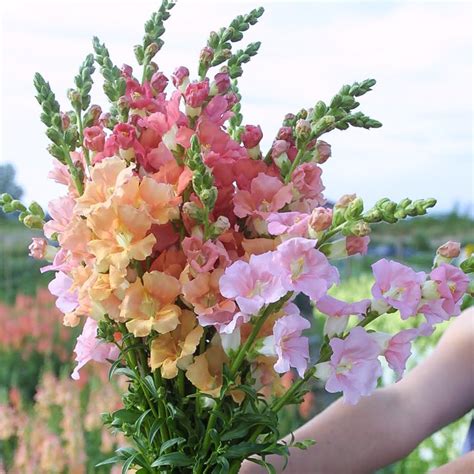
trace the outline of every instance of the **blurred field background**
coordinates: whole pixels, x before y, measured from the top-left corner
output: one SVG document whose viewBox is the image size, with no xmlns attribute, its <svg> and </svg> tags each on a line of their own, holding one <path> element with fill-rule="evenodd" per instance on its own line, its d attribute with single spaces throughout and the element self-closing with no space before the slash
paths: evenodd
<svg viewBox="0 0 474 474">
<path fill-rule="evenodd" d="M 124 442 L 101 428 L 100 414 L 120 406 L 120 388 L 107 382 L 107 366 L 89 366 L 77 383 L 69 378 L 73 367 L 72 351 L 78 332 L 62 326 L 60 312 L 54 307 L 54 300 L 45 288 L 52 275 L 39 273 L 40 264 L 27 256 L 27 247 L 34 234 L 21 226 L 15 219 L 0 215 L 0 319 L 3 327 L 0 333 L 0 473 L 106 473 L 111 471 L 106 467 L 94 468 L 95 464 L 108 457 L 115 448 Z M 374 230 L 370 255 L 342 263 L 340 269 L 344 283 L 333 292 L 333 296 L 350 301 L 369 297 L 371 284 L 370 263 L 382 257 L 392 258 L 420 269 L 429 269 L 436 247 L 448 240 L 457 240 L 472 248 L 473 219 L 455 210 L 445 215 L 433 215 L 388 227 L 381 225 Z M 405 459 L 383 470 L 383 474 L 420 474 L 459 456 L 471 416 L 466 416 L 425 441 Z M 302 406 L 286 411 L 280 420 L 287 430 L 293 429 L 321 410 L 334 399 L 315 383 Z M 448 325 L 444 324 L 437 329 L 434 338 L 417 340 L 408 366 L 412 367 L 427 356 Z M 0 165 L 0 193 L 9 192 L 20 198 L 22 190 L 15 185 L 14 169 L 6 165 Z M 312 350 L 317 351 L 324 323 L 322 316 L 315 313 L 311 336 Z M 378 321 L 378 329 L 394 333 L 403 327 L 393 314 Z M 383 378 L 383 384 L 393 383 L 388 371 Z M 417 321 L 405 321 L 404 329 Z"/>
</svg>

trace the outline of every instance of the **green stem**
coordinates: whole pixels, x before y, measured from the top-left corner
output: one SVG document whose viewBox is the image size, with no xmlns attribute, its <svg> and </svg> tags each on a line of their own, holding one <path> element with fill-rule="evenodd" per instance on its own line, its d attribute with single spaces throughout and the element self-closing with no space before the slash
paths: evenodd
<svg viewBox="0 0 474 474">
<path fill-rule="evenodd" d="M 299 150 L 298 150 L 297 154 L 293 162 L 292 163 L 287 175 L 285 179 L 285 184 L 287 184 L 290 182 L 291 178 L 292 175 L 297 166 L 299 165 L 302 158 L 304 156 L 305 150 L 301 149 Z M 304 146 L 305 148 L 307 144 L 305 142 Z"/>
<path fill-rule="evenodd" d="M 84 129 L 83 125 L 81 109 L 77 108 L 75 110 L 78 122 L 79 135 L 81 140 L 81 145 L 83 152 L 87 168 L 88 169 L 90 168 L 91 164 L 90 160 L 89 151 L 83 144 L 84 140 L 84 132 L 83 134 Z"/>
<path fill-rule="evenodd" d="M 70 156 L 70 153 L 66 145 L 63 149 L 64 153 L 64 157 L 69 170 L 69 172 L 76 188 L 79 194 L 82 195 L 83 193 L 83 183 L 79 177 L 76 166 L 74 164 Z"/>
<path fill-rule="evenodd" d="M 318 239 L 316 246 L 316 248 L 320 248 L 324 243 L 339 232 L 340 232 L 346 223 L 345 221 L 344 223 L 343 223 L 328 231 Z"/>
</svg>

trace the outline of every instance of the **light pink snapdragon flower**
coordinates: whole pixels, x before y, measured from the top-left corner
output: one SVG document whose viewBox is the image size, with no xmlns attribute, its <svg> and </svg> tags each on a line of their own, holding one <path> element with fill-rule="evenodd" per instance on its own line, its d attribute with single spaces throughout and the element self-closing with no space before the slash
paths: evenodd
<svg viewBox="0 0 474 474">
<path fill-rule="evenodd" d="M 274 271 L 273 252 L 267 252 L 260 255 L 252 255 L 248 263 L 243 261 L 237 261 L 225 269 L 224 275 L 220 278 L 219 285 L 221 293 L 224 297 L 234 299 L 243 313 L 250 315 L 256 315 L 263 306 L 277 301 L 286 294 L 286 290 L 282 286 L 280 278 Z"/>
<path fill-rule="evenodd" d="M 434 324 L 447 320 L 451 317 L 460 315 L 461 309 L 461 305 L 462 299 L 469 285 L 469 278 L 458 268 L 449 264 L 444 263 L 430 273 L 430 281 L 435 283 L 435 291 L 439 297 L 434 299 L 430 299 L 423 303 L 419 309 L 419 312 L 424 314 L 429 324 Z"/>
<path fill-rule="evenodd" d="M 357 403 L 362 396 L 368 396 L 375 390 L 378 378 L 382 375 L 382 368 L 378 357 L 380 353 L 380 347 L 362 327 L 354 327 L 346 339 L 334 338 L 329 343 L 332 349 L 333 353 L 329 362 L 325 362 L 317 365 L 316 376 L 327 380 L 325 387 L 329 393 L 343 392 L 344 401 L 353 405 Z"/>
<path fill-rule="evenodd" d="M 375 282 L 372 288 L 372 294 L 376 299 L 380 299 L 391 306 L 399 310 L 402 319 L 406 319 L 417 314 L 417 310 L 421 299 L 421 286 L 426 278 L 425 272 L 416 272 L 410 268 L 397 262 L 382 259 L 372 265 Z"/>
<path fill-rule="evenodd" d="M 274 365 L 274 368 L 277 373 L 285 373 L 289 371 L 291 367 L 295 368 L 300 376 L 303 377 L 306 370 L 309 358 L 309 342 L 307 337 L 301 336 L 302 331 L 310 327 L 310 322 L 300 315 L 299 310 L 296 305 L 290 303 L 286 305 L 285 309 L 288 314 L 278 319 L 273 326 L 273 335 L 265 338 L 260 353 L 271 356 L 277 356 L 277 361 Z"/>
<path fill-rule="evenodd" d="M 303 198 L 316 200 L 319 204 L 323 204 L 325 200 L 322 194 L 325 188 L 321 179 L 322 169 L 315 163 L 303 163 L 296 168 L 292 175 L 292 181 L 295 188 Z"/>
<path fill-rule="evenodd" d="M 59 271 L 56 274 L 54 279 L 49 283 L 48 288 L 51 294 L 57 297 L 56 306 L 59 310 L 65 314 L 73 311 L 78 305 L 78 300 L 77 291 L 71 291 L 72 279 L 63 272 Z"/>
<path fill-rule="evenodd" d="M 52 219 L 45 223 L 43 228 L 44 230 L 44 234 L 47 238 L 51 238 L 56 233 L 62 233 L 69 224 L 72 218 L 75 205 L 75 200 L 69 196 L 64 196 L 59 198 L 51 200 L 48 205 L 49 214 L 51 215 Z"/>
<path fill-rule="evenodd" d="M 430 336 L 435 328 L 424 322 L 420 327 L 416 328 L 405 329 L 394 335 L 376 332 L 370 333 L 370 337 L 378 343 L 382 354 L 385 358 L 389 366 L 397 374 L 397 380 L 401 379 L 406 368 L 406 363 L 411 354 L 412 343 L 418 336 Z"/>
<path fill-rule="evenodd" d="M 268 225 L 268 232 L 272 235 L 279 235 L 286 234 L 295 237 L 306 237 L 308 233 L 308 226 L 311 215 L 298 212 L 284 212 L 282 213 L 273 213 L 268 216 L 266 220 Z"/>
<path fill-rule="evenodd" d="M 194 236 L 192 237 L 186 237 L 182 242 L 182 249 L 192 269 L 199 273 L 202 272 L 208 272 L 214 269 L 215 263 L 219 261 L 221 267 L 227 266 L 230 262 L 226 249 L 220 241 L 213 242 L 207 239 L 204 243 L 200 238 Z"/>
<path fill-rule="evenodd" d="M 79 380 L 80 376 L 78 371 L 90 361 L 96 361 L 104 364 L 108 360 L 116 360 L 119 354 L 119 351 L 117 347 L 110 343 L 106 343 L 98 339 L 97 336 L 98 322 L 91 318 L 87 318 L 80 336 L 78 336 L 74 351 L 77 354 L 75 360 L 77 364 L 71 376 L 74 380 Z"/>
<path fill-rule="evenodd" d="M 355 315 L 360 316 L 366 313 L 371 301 L 367 299 L 362 300 L 358 302 L 349 303 L 339 300 L 328 295 L 324 295 L 320 300 L 316 302 L 316 308 L 328 317 L 325 324 L 324 333 L 330 337 L 341 333 L 345 330 L 350 315 Z"/>
<path fill-rule="evenodd" d="M 222 310 L 218 310 L 211 313 L 198 315 L 198 321 L 201 326 L 214 326 L 219 334 L 231 334 L 243 324 L 250 320 L 250 315 L 245 314 L 240 311 L 234 312 Z"/>
<path fill-rule="evenodd" d="M 299 237 L 295 237 L 286 241 L 278 246 L 275 255 L 275 262 L 281 277 L 283 288 L 288 291 L 302 292 L 308 296 L 314 301 L 318 301 L 327 291 L 333 284 L 339 282 L 339 277 L 337 269 L 330 265 L 324 254 L 315 249 L 316 241 Z"/>
</svg>

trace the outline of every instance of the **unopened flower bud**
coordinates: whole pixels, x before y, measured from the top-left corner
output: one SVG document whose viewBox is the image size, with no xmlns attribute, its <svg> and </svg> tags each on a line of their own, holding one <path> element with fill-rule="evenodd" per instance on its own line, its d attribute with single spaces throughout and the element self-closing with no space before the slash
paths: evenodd
<svg viewBox="0 0 474 474">
<path fill-rule="evenodd" d="M 211 86 L 210 91 L 210 95 L 214 96 L 219 94 L 220 95 L 225 94 L 229 89 L 231 85 L 229 73 L 225 72 L 220 72 L 215 75 L 214 80 Z"/>
<path fill-rule="evenodd" d="M 287 113 L 284 118 L 283 123 L 284 126 L 293 126 L 295 123 L 296 117 L 295 115 L 291 113 Z"/>
<path fill-rule="evenodd" d="M 233 108 L 239 101 L 239 99 L 237 95 L 233 92 L 230 92 L 225 95 L 225 99 L 227 100 L 228 106 L 227 106 L 229 110 Z"/>
<path fill-rule="evenodd" d="M 70 125 L 71 121 L 70 116 L 66 113 L 61 112 L 60 117 L 61 115 L 61 126 L 63 130 L 66 130 Z"/>
<path fill-rule="evenodd" d="M 23 222 L 26 227 L 33 229 L 41 229 L 43 226 L 43 220 L 39 217 L 31 214 L 27 216 L 26 216 Z"/>
<path fill-rule="evenodd" d="M 263 134 L 260 126 L 246 125 L 242 134 L 241 139 L 243 143 L 245 148 L 250 149 L 256 147 L 260 142 L 263 137 Z"/>
<path fill-rule="evenodd" d="M 331 208 L 318 207 L 313 209 L 308 225 L 309 231 L 319 232 L 323 231 L 327 229 L 331 226 L 333 214 Z"/>
<path fill-rule="evenodd" d="M 155 42 L 153 42 L 149 44 L 145 50 L 145 57 L 147 57 L 150 59 L 154 57 L 156 55 L 160 48 L 159 44 Z"/>
<path fill-rule="evenodd" d="M 331 145 L 326 142 L 322 140 L 318 140 L 316 143 L 315 161 L 320 164 L 325 163 L 331 156 Z"/>
<path fill-rule="evenodd" d="M 211 63 L 214 57 L 214 50 L 208 46 L 205 47 L 200 51 L 199 61 L 207 66 Z"/>
<path fill-rule="evenodd" d="M 309 139 L 311 132 L 311 125 L 309 121 L 304 119 L 299 119 L 296 124 L 295 129 L 296 138 L 303 141 L 307 141 Z"/>
<path fill-rule="evenodd" d="M 181 86 L 186 87 L 189 81 L 189 73 L 190 75 L 188 68 L 184 67 L 185 66 L 181 66 L 176 69 L 172 75 L 172 80 L 175 87 L 180 89 L 181 91 Z"/>
<path fill-rule="evenodd" d="M 334 206 L 336 208 L 340 208 L 345 209 L 357 198 L 357 194 L 346 194 L 342 196 L 341 196 Z"/>
<path fill-rule="evenodd" d="M 14 200 L 10 203 L 13 210 L 21 212 L 26 211 L 26 209 L 25 205 L 22 204 L 21 201 L 17 200 Z"/>
<path fill-rule="evenodd" d="M 349 203 L 346 209 L 345 216 L 348 220 L 351 220 L 356 219 L 360 217 L 363 211 L 363 200 L 359 197 L 357 197 Z"/>
<path fill-rule="evenodd" d="M 230 229 L 230 223 L 229 219 L 225 216 L 219 216 L 215 223 L 213 223 L 213 230 L 216 235 L 216 236 L 220 235 Z"/>
<path fill-rule="evenodd" d="M 67 93 L 68 98 L 75 109 L 81 106 L 81 96 L 79 92 L 73 89 L 69 89 Z"/>
<path fill-rule="evenodd" d="M 0 195 L 0 203 L 4 204 L 9 203 L 11 203 L 13 199 L 11 195 L 7 193 L 4 193 Z"/>
<path fill-rule="evenodd" d="M 129 65 L 125 64 L 123 64 L 121 70 L 123 76 L 128 78 L 132 77 L 133 72 L 133 68 Z"/>
<path fill-rule="evenodd" d="M 88 127 L 96 125 L 99 125 L 100 120 L 102 112 L 102 110 L 100 106 L 96 104 L 92 104 L 86 113 L 84 117 L 83 123 L 84 127 Z"/>
<path fill-rule="evenodd" d="M 280 140 L 291 141 L 293 138 L 293 131 L 292 127 L 288 126 L 284 126 L 279 129 L 279 130 L 277 134 L 277 139 Z"/>
<path fill-rule="evenodd" d="M 44 219 L 45 215 L 44 211 L 40 205 L 35 201 L 34 201 L 29 205 L 28 209 L 30 212 L 31 213 L 40 217 L 40 218 Z"/>
<path fill-rule="evenodd" d="M 201 219 L 202 215 L 202 208 L 197 205 L 196 203 L 192 202 L 187 202 L 183 204 L 182 209 L 184 213 L 194 220 L 200 221 L 199 220 Z"/>
<path fill-rule="evenodd" d="M 158 94 L 164 91 L 169 81 L 167 77 L 161 72 L 157 71 L 152 76 L 150 81 L 150 85 L 156 94 Z"/>
<path fill-rule="evenodd" d="M 357 221 L 355 222 L 348 222 L 342 231 L 344 235 L 349 236 L 364 237 L 369 235 L 371 231 L 370 226 L 366 222 L 362 221 Z"/>
<path fill-rule="evenodd" d="M 460 243 L 452 241 L 448 241 L 437 249 L 437 254 L 444 258 L 451 259 L 458 257 L 460 254 Z"/>
</svg>

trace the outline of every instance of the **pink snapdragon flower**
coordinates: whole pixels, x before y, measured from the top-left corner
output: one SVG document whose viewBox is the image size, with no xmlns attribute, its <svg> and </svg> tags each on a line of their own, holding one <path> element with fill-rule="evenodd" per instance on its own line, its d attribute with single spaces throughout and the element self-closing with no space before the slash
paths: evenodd
<svg viewBox="0 0 474 474">
<path fill-rule="evenodd" d="M 56 306 L 59 310 L 65 314 L 71 312 L 79 305 L 77 291 L 71 291 L 71 287 L 73 282 L 71 278 L 61 271 L 56 273 L 55 278 L 49 283 L 48 288 L 51 294 L 57 297 Z"/>
<path fill-rule="evenodd" d="M 346 339 L 334 338 L 329 343 L 333 352 L 329 362 L 325 362 L 317 365 L 316 376 L 327 379 L 325 387 L 329 393 L 343 392 L 344 401 L 353 405 L 357 403 L 362 396 L 368 396 L 375 390 L 378 378 L 382 375 L 382 368 L 378 358 L 380 351 L 379 346 L 362 327 L 354 327 Z"/>
<path fill-rule="evenodd" d="M 257 177 L 252 180 L 250 187 L 250 191 L 244 190 L 238 190 L 234 196 L 234 211 L 237 216 L 243 218 L 247 216 L 259 216 L 265 218 L 271 213 L 279 210 L 292 200 L 292 193 L 290 185 L 284 185 L 278 177 L 269 176 L 264 173 L 259 173 Z"/>
<path fill-rule="evenodd" d="M 33 237 L 31 243 L 28 248 L 29 250 L 29 255 L 35 259 L 39 260 L 44 258 L 46 253 L 47 247 L 48 244 L 46 239 L 43 238 Z"/>
<path fill-rule="evenodd" d="M 265 338 L 261 352 L 265 355 L 276 355 L 278 359 L 274 366 L 276 373 L 285 373 L 289 371 L 291 367 L 295 367 L 300 377 L 303 377 L 306 370 L 309 358 L 309 345 L 308 338 L 301 336 L 302 331 L 310 327 L 309 321 L 302 317 L 296 307 L 296 312 L 282 317 L 275 322 L 273 329 L 273 335 Z"/>
<path fill-rule="evenodd" d="M 433 299 L 429 299 L 425 302 L 422 302 L 419 312 L 424 314 L 429 324 L 435 324 L 454 316 L 458 316 L 461 311 L 461 307 L 462 298 L 466 291 L 469 285 L 469 278 L 458 268 L 449 264 L 444 263 L 430 272 L 430 281 L 435 283 L 435 291 L 437 298 Z"/>
<path fill-rule="evenodd" d="M 208 272 L 212 270 L 217 262 L 220 261 L 221 266 L 227 266 L 230 262 L 227 252 L 221 242 L 217 241 L 215 243 L 210 240 L 204 242 L 199 238 L 195 236 L 191 237 L 186 237 L 182 242 L 182 249 L 192 269 L 198 272 Z"/>
<path fill-rule="evenodd" d="M 361 237 L 355 236 L 350 236 L 346 237 L 346 251 L 348 256 L 352 256 L 358 254 L 362 255 L 366 255 L 368 251 L 368 246 L 370 242 L 370 236 L 369 235 Z"/>
<path fill-rule="evenodd" d="M 106 135 L 103 130 L 100 126 L 91 126 L 93 127 L 88 127 L 84 129 L 84 136 L 83 145 L 87 148 L 92 151 L 98 152 L 102 152 L 104 148 Z"/>
<path fill-rule="evenodd" d="M 354 315 L 361 316 L 365 314 L 371 302 L 368 298 L 357 302 L 349 303 L 339 300 L 328 295 L 324 295 L 320 300 L 316 302 L 316 308 L 328 317 L 325 324 L 324 333 L 330 337 L 334 335 L 342 333 L 345 329 L 350 315 Z"/>
<path fill-rule="evenodd" d="M 208 97 L 210 92 L 209 81 L 207 78 L 205 81 L 195 82 L 188 84 L 184 93 L 185 100 L 187 105 L 193 108 L 200 107 Z"/>
<path fill-rule="evenodd" d="M 224 275 L 220 278 L 219 285 L 221 294 L 225 297 L 235 299 L 241 311 L 250 315 L 256 315 L 263 306 L 277 301 L 286 294 L 286 290 L 282 287 L 280 278 L 274 273 L 273 252 L 267 252 L 260 255 L 252 255 L 248 263 L 243 261 L 237 261 L 225 269 Z"/>
<path fill-rule="evenodd" d="M 76 355 L 75 361 L 78 363 L 71 375 L 74 380 L 80 380 L 79 370 L 90 361 L 96 361 L 104 364 L 108 360 L 116 360 L 119 354 L 119 351 L 117 347 L 110 343 L 106 343 L 98 339 L 97 336 L 98 322 L 91 318 L 87 318 L 83 328 L 82 334 L 78 337 L 74 351 Z"/>
<path fill-rule="evenodd" d="M 316 241 L 299 237 L 295 237 L 286 241 L 278 246 L 275 255 L 275 262 L 282 281 L 283 288 L 288 291 L 302 292 L 308 296 L 314 301 L 318 301 L 327 291 L 333 284 L 339 282 L 339 277 L 337 269 L 330 265 L 326 257 L 319 251 L 315 249 Z"/>
<path fill-rule="evenodd" d="M 268 231 L 271 235 L 279 235 L 286 234 L 295 237 L 306 237 L 308 233 L 308 225 L 311 215 L 298 212 L 285 212 L 283 213 L 272 213 L 267 217 Z"/>
<path fill-rule="evenodd" d="M 316 200 L 319 204 L 323 204 L 325 201 L 322 193 L 325 188 L 321 179 L 322 169 L 315 163 L 303 163 L 296 168 L 292 175 L 292 182 L 295 188 L 299 193 L 302 198 Z"/>
<path fill-rule="evenodd" d="M 44 224 L 44 234 L 47 238 L 51 238 L 56 233 L 60 234 L 67 228 L 73 216 L 73 212 L 75 205 L 75 200 L 69 196 L 64 196 L 50 201 L 48 205 L 48 211 L 52 218 L 52 219 Z"/>
<path fill-rule="evenodd" d="M 416 272 L 410 268 L 397 262 L 382 259 L 372 265 L 375 282 L 372 288 L 372 294 L 376 299 L 380 299 L 389 305 L 399 310 L 402 319 L 406 319 L 417 314 L 418 306 L 421 300 L 421 286 L 426 278 L 425 272 Z"/>
<path fill-rule="evenodd" d="M 232 334 L 243 324 L 250 320 L 250 315 L 242 313 L 241 311 L 234 312 L 222 310 L 218 310 L 211 313 L 198 315 L 198 321 L 201 326 L 214 326 L 219 334 Z"/>
<path fill-rule="evenodd" d="M 460 254 L 461 247 L 459 242 L 449 241 L 448 241 L 437 249 L 437 254 L 444 258 L 451 259 L 458 257 Z"/>
<path fill-rule="evenodd" d="M 428 336 L 432 334 L 434 328 L 428 324 L 424 323 L 420 327 L 401 330 L 401 331 L 393 336 L 389 334 L 376 332 L 370 333 L 370 337 L 378 343 L 380 348 L 381 353 L 385 358 L 389 366 L 396 373 L 398 381 L 402 376 L 406 368 L 406 363 L 411 354 L 411 349 L 413 340 L 420 336 Z"/>
<path fill-rule="evenodd" d="M 188 81 L 189 75 L 190 74 L 189 69 L 183 66 L 181 66 L 176 69 L 172 75 L 172 80 L 175 87 L 178 88 L 183 85 Z"/>
</svg>

